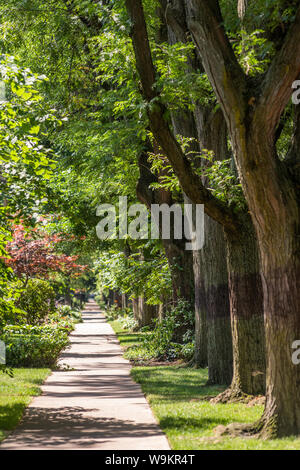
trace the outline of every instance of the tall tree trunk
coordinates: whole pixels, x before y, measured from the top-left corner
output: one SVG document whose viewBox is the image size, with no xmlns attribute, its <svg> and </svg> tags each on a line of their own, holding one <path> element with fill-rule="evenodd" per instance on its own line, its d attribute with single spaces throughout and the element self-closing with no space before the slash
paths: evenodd
<svg viewBox="0 0 300 470">
<path fill-rule="evenodd" d="M 228 257 L 228 266 L 230 297 L 231 323 L 233 342 L 233 379 L 226 397 L 235 398 L 245 394 L 253 395 L 264 394 L 265 390 L 265 344 L 263 318 L 263 300 L 262 287 L 259 268 L 259 259 L 255 234 L 250 220 L 245 220 L 244 231 L 241 231 L 238 237 L 233 237 L 231 233 L 225 233 Z"/>
<path fill-rule="evenodd" d="M 194 279 L 195 283 L 195 356 L 194 354 L 195 367 L 204 368 L 208 366 L 208 371 L 210 371 L 210 366 L 208 360 L 208 343 L 207 338 L 208 334 L 207 327 L 207 314 L 208 308 L 204 282 L 203 269 L 203 263 L 199 251 L 194 251 L 193 256 Z"/>
<path fill-rule="evenodd" d="M 230 317 L 230 312 L 226 250 L 223 231 L 221 227 L 214 221 L 206 215 L 205 221 L 206 227 L 205 232 L 207 239 L 203 253 L 202 268 L 204 272 L 204 285 L 207 302 L 207 326 L 208 358 L 208 384 L 230 384 L 233 376 L 233 363 L 232 340 Z"/>
<path fill-rule="evenodd" d="M 293 343 L 300 339 L 300 231 L 299 194 L 295 190 L 297 186 L 284 165 L 273 155 L 276 164 L 269 173 L 262 173 L 253 172 L 248 180 L 247 196 L 253 217 L 259 241 L 262 270 L 262 278 L 264 298 L 264 312 L 267 358 L 266 391 L 266 405 L 263 417 L 259 425 L 264 436 L 284 436 L 300 434 L 300 367 L 292 362 Z M 253 126 L 253 140 L 249 139 L 247 150 L 258 159 L 274 154 L 274 150 L 263 138 L 263 128 L 260 123 L 260 127 Z"/>
<path fill-rule="evenodd" d="M 148 305 L 145 300 L 144 296 L 139 296 L 136 300 L 135 313 L 134 317 L 138 324 L 138 328 L 141 328 L 145 326 L 151 325 L 154 319 L 157 318 L 158 313 L 156 307 L 153 305 Z"/>
<path fill-rule="evenodd" d="M 199 293 L 199 297 L 205 299 L 207 333 L 208 367 L 208 384 L 230 384 L 232 379 L 233 367 L 232 342 L 227 264 L 226 249 L 223 228 L 206 214 L 205 216 L 205 245 L 199 254 L 202 276 L 202 289 Z M 199 142 L 202 149 L 213 150 L 216 160 L 223 160 L 228 157 L 227 152 L 227 128 L 221 111 L 213 112 L 211 109 L 196 105 L 194 113 Z"/>
</svg>

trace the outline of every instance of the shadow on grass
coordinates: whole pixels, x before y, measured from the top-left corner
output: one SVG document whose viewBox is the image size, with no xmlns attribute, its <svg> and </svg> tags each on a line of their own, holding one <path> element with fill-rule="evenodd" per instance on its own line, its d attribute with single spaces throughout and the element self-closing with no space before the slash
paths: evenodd
<svg viewBox="0 0 300 470">
<path fill-rule="evenodd" d="M 204 369 L 191 369 L 163 366 L 161 367 L 151 367 L 151 373 L 149 373 L 149 368 L 143 367 L 137 367 L 132 370 L 132 375 L 135 380 L 142 385 L 143 391 L 147 394 L 159 395 L 162 399 L 169 399 L 171 396 L 177 400 L 191 398 L 203 399 L 208 396 L 215 396 L 227 387 L 219 385 L 210 386 L 206 386 L 207 378 L 207 371 Z"/>
<path fill-rule="evenodd" d="M 190 418 L 192 417 L 187 418 L 181 417 L 167 416 L 169 417 L 164 417 L 160 419 L 160 426 L 165 430 L 166 428 L 171 429 L 171 428 L 176 429 L 180 428 L 183 429 L 188 424 L 189 428 L 193 427 L 196 428 L 206 429 L 215 427 L 219 425 L 226 425 L 230 423 L 230 420 L 221 417 L 207 418 L 209 417 Z"/>
<path fill-rule="evenodd" d="M 0 405 L 0 429 L 6 431 L 12 430 L 16 427 L 23 415 L 25 408 L 27 404 L 20 402 L 15 403 L 6 405 Z"/>
</svg>

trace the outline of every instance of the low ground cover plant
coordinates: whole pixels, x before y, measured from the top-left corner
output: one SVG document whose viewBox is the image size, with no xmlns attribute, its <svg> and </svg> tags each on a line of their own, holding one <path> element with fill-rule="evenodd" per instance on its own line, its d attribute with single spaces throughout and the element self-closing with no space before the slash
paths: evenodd
<svg viewBox="0 0 300 470">
<path fill-rule="evenodd" d="M 130 360 L 137 363 L 153 360 L 162 361 L 172 361 L 180 359 L 187 361 L 192 360 L 194 353 L 194 316 L 187 302 L 179 301 L 175 307 L 170 309 L 165 313 L 163 318 L 154 320 L 153 325 L 143 327 L 137 332 L 140 333 L 140 341 L 136 344 L 126 345 L 125 357 Z M 130 309 L 123 310 L 117 309 L 113 306 L 106 311 L 107 320 L 113 323 L 113 326 L 120 335 L 124 332 L 133 332 L 137 331 L 137 323 L 134 318 L 132 310 Z"/>
</svg>

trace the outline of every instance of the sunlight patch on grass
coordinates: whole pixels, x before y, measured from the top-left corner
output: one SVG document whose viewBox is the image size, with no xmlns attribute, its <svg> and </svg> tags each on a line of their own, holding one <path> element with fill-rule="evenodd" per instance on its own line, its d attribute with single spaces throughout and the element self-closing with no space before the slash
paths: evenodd
<svg viewBox="0 0 300 470">
<path fill-rule="evenodd" d="M 49 374 L 51 370 L 47 369 L 14 369 L 14 377 L 12 378 L 5 374 L 1 373 L 0 376 L 0 441 L 4 439 L 8 434 L 12 430 L 15 428 L 22 417 L 24 410 L 31 400 L 33 396 L 38 396 L 41 391 L 39 385 L 41 385 Z"/>
<path fill-rule="evenodd" d="M 263 407 L 259 405 L 251 406 L 244 404 L 210 404 L 209 398 L 215 396 L 226 388 L 222 386 L 206 386 L 208 376 L 207 369 L 194 369 L 175 366 L 152 366 L 134 367 L 131 371 L 133 379 L 140 384 L 162 429 L 166 434 L 172 450 L 300 450 L 300 438 L 292 438 L 268 440 L 262 440 L 251 438 L 246 438 L 219 436 L 214 430 L 221 425 L 225 426 L 233 422 L 244 423 L 253 423 L 259 419 L 263 411 Z M 125 349 L 125 357 L 130 358 L 130 353 L 136 347 L 141 349 L 144 333 L 125 331 L 117 320 L 110 323 L 116 333 L 121 344 Z"/>
<path fill-rule="evenodd" d="M 225 388 L 218 386 L 205 386 L 207 379 L 207 369 L 194 369 L 171 366 L 163 366 L 161 367 L 136 367 L 132 369 L 132 376 L 136 382 L 140 383 L 145 394 L 162 429 L 166 434 L 172 449 L 177 450 L 193 450 L 218 449 L 238 450 L 257 449 L 266 450 L 270 449 L 293 450 L 300 449 L 300 438 L 294 438 L 269 440 L 265 441 L 251 438 L 238 438 L 216 435 L 214 429 L 220 425 L 225 426 L 233 422 L 244 423 L 252 423 L 259 419 L 264 408 L 259 405 L 249 407 L 245 404 L 211 404 L 207 397 L 216 395 Z"/>
</svg>

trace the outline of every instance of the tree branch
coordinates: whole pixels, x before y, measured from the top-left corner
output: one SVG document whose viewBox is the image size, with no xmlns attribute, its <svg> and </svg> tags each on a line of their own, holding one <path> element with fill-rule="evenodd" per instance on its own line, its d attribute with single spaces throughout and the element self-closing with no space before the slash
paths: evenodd
<svg viewBox="0 0 300 470">
<path fill-rule="evenodd" d="M 211 192 L 204 187 L 200 177 L 194 173 L 190 163 L 182 151 L 180 146 L 165 119 L 166 109 L 160 99 L 159 93 L 155 88 L 156 75 L 149 42 L 143 8 L 141 0 L 126 0 L 126 5 L 132 24 L 131 34 L 136 60 L 137 69 L 140 76 L 144 98 L 148 103 L 148 114 L 151 130 L 157 142 L 170 162 L 183 190 L 190 199 L 195 203 L 204 204 L 206 213 L 229 230 L 233 231 L 237 231 L 237 218 L 227 206 L 213 196 Z"/>
<path fill-rule="evenodd" d="M 203 65 L 223 111 L 230 129 L 230 123 L 236 123 L 237 119 L 241 122 L 243 121 L 247 103 L 245 94 L 246 86 L 246 77 L 241 67 L 238 62 L 224 29 L 223 22 L 218 0 L 182 0 L 186 9 L 189 29 L 193 36 L 194 41 L 200 53 Z"/>
<path fill-rule="evenodd" d="M 263 117 L 266 124 L 266 129 L 272 140 L 282 113 L 288 102 L 293 92 L 292 85 L 295 80 L 299 77 L 300 71 L 300 6 L 297 11 L 294 23 L 290 27 L 281 49 L 276 55 L 271 64 L 263 83 L 262 93 L 257 104 L 254 117 L 259 116 Z"/>
</svg>

